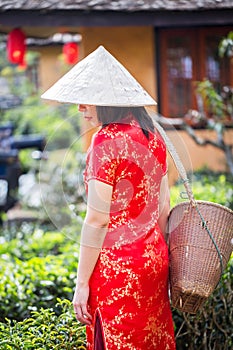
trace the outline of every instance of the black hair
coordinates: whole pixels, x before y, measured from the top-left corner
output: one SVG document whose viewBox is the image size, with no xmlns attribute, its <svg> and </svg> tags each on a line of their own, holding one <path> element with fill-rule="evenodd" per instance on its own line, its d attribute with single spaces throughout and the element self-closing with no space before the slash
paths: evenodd
<svg viewBox="0 0 233 350">
<path fill-rule="evenodd" d="M 113 123 L 119 122 L 126 117 L 131 113 L 137 121 L 141 127 L 142 131 L 147 138 L 149 138 L 149 132 L 155 133 L 154 132 L 154 127 L 153 122 L 151 118 L 144 107 L 123 107 L 101 106 L 96 106 L 97 114 L 98 121 L 104 126 Z"/>
</svg>

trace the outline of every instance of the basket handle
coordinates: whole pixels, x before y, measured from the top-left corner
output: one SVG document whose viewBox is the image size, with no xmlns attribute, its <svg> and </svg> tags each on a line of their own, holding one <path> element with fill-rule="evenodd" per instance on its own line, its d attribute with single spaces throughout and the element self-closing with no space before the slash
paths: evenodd
<svg viewBox="0 0 233 350">
<path fill-rule="evenodd" d="M 160 124 L 154 120 L 153 121 L 155 125 L 155 126 L 163 138 L 169 152 L 177 169 L 180 176 L 183 182 L 185 188 L 187 192 L 190 202 L 191 205 L 196 208 L 197 212 L 200 217 L 203 224 L 203 226 L 207 232 L 214 245 L 218 254 L 220 261 L 220 265 L 221 271 L 220 278 L 223 273 L 224 270 L 222 257 L 221 253 L 213 236 L 208 227 L 206 222 L 201 213 L 194 198 L 194 196 L 190 186 L 186 171 L 176 150 L 173 144 L 163 128 L 162 128 Z"/>
<path fill-rule="evenodd" d="M 186 171 L 176 150 L 173 144 L 162 127 L 161 127 L 159 123 L 154 120 L 155 127 L 156 127 L 160 134 L 163 138 L 169 152 L 181 178 L 187 193 L 189 199 L 192 206 L 196 206 L 196 204 L 193 193 L 190 186 Z"/>
</svg>

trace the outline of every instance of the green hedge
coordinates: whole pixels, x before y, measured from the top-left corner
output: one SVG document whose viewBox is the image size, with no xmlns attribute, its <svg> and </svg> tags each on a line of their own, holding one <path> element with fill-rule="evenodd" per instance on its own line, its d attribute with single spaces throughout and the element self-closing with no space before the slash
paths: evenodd
<svg viewBox="0 0 233 350">
<path fill-rule="evenodd" d="M 175 323 L 177 346 L 177 350 L 182 350 L 187 348 L 190 350 L 231 350 L 233 347 L 232 332 L 233 316 L 232 312 L 233 298 L 232 288 L 233 282 L 233 257 L 231 257 L 226 270 L 216 290 L 197 314 L 193 316 L 173 310 L 173 318 Z M 208 169 L 201 169 L 188 178 L 192 179 L 191 184 L 195 199 L 208 201 L 218 203 L 233 209 L 233 189 L 232 187 L 233 179 L 231 175 L 227 174 L 212 172 Z M 182 184 L 177 183 L 170 188 L 171 198 L 171 207 L 182 201 L 180 194 L 185 191 Z"/>
<path fill-rule="evenodd" d="M 36 256 L 46 256 L 48 253 L 56 255 L 61 251 L 62 244 L 64 243 L 64 234 L 57 232 L 49 232 L 43 233 L 39 230 L 35 230 L 35 232 L 28 239 L 16 238 L 9 241 L 4 241 L 0 246 L 0 256 L 6 254 L 10 254 L 11 258 L 16 257 L 25 260 L 32 258 Z"/>
<path fill-rule="evenodd" d="M 197 172 L 195 172 L 192 177 L 188 177 L 193 180 L 190 182 L 194 196 L 196 200 L 201 200 L 213 202 L 220 204 L 233 209 L 233 189 L 232 185 L 233 181 L 233 178 L 230 174 L 214 173 L 206 169 L 204 169 Z M 170 191 L 171 195 L 171 205 L 172 207 L 182 200 L 180 194 L 184 194 L 185 190 L 183 184 L 178 183 L 171 187 Z"/>
<path fill-rule="evenodd" d="M 4 321 L 5 318 L 22 320 L 30 315 L 31 310 L 38 311 L 41 307 L 45 308 L 54 307 L 57 298 L 72 298 L 75 284 L 78 261 L 78 245 L 72 238 L 68 238 L 65 233 L 51 232 L 42 232 L 41 230 L 35 229 L 34 233 L 28 232 L 30 234 L 19 232 L 15 238 L 9 241 L 2 236 L 1 239 L 2 243 L 0 247 L 0 307 L 1 311 L 0 316 L 0 321 Z"/>
<path fill-rule="evenodd" d="M 233 295 L 232 291 L 233 281 L 233 254 L 217 288 L 202 308 L 198 312 L 196 315 L 192 315 L 180 312 L 180 311 L 173 309 L 173 319 L 175 323 L 177 350 L 189 349 L 190 350 L 204 350 L 208 349 L 221 350 L 229 350 L 233 349 L 232 325 L 233 325 L 233 311 L 232 307 L 233 303 Z"/>
<path fill-rule="evenodd" d="M 1 311 L 0 320 L 0 349 L 84 349 L 85 345 L 85 329 L 75 320 L 71 303 L 75 283 L 78 258 L 78 241 L 79 227 L 70 227 L 62 232 L 50 232 L 36 227 L 24 225 L 24 229 L 18 227 L 13 233 L 6 229 L 0 236 L 0 307 Z M 229 350 L 233 348 L 232 335 L 233 318 L 232 314 L 233 296 L 232 290 L 233 280 L 233 258 L 231 258 L 227 268 L 216 290 L 196 316 L 188 315 L 173 309 L 173 317 L 175 325 L 177 344 L 177 350 L 187 349 L 192 350 Z M 208 181 L 208 176 L 201 174 L 193 184 L 195 196 L 201 199 L 218 202 L 224 205 L 231 206 L 232 200 L 229 195 L 232 190 L 228 177 L 224 175 L 215 175 L 212 181 Z M 175 203 L 181 187 L 177 186 L 170 189 Z M 62 299 L 57 304 L 58 298 Z"/>
<path fill-rule="evenodd" d="M 0 350 L 27 349 L 71 349 L 78 350 L 85 349 L 85 327 L 75 320 L 71 301 L 75 284 L 78 259 L 78 232 L 69 228 L 63 232 L 45 232 L 27 224 L 12 232 L 4 230 L 0 238 L 1 242 L 0 251 L 0 307 L 1 311 L 0 318 Z M 76 237 L 76 243 L 72 237 Z"/>
<path fill-rule="evenodd" d="M 85 327 L 76 321 L 72 308 L 71 302 L 67 300 L 58 300 L 56 307 L 59 311 L 59 315 L 55 314 L 54 310 L 49 308 L 45 309 L 41 309 L 37 312 L 32 312 L 29 318 L 27 318 L 20 322 L 8 320 L 4 323 L 0 323 L 0 350 L 12 350 L 16 349 L 23 350 L 43 350 L 61 349 L 66 350 L 82 350 L 86 349 L 85 338 Z"/>
<path fill-rule="evenodd" d="M 39 257 L 32 258 L 26 261 L 15 258 L 14 262 L 10 260 L 8 254 L 1 261 L 0 284 L 0 303 L 1 307 L 0 320 L 2 321 L 6 318 L 21 320 L 29 316 L 31 310 L 38 310 L 42 307 L 50 307 L 54 306 L 57 297 L 71 299 L 76 278 L 77 260 L 77 256 L 72 255 L 63 255 L 55 256 L 49 255 L 43 258 Z"/>
<path fill-rule="evenodd" d="M 64 299 L 57 304 L 53 301 L 54 307 L 32 311 L 30 315 L 22 321 L 6 320 L 0 324 L 0 349 L 5 350 L 10 349 L 52 349 L 85 349 L 85 328 L 76 321 L 74 317 L 72 306 L 70 301 Z M 218 287 L 208 301 L 199 312 L 195 316 L 182 313 L 173 309 L 173 317 L 175 324 L 177 346 L 177 350 L 181 350 L 189 348 L 191 350 L 203 350 L 207 349 L 224 350 L 231 350 L 233 346 L 232 335 L 232 326 L 233 322 L 232 311 L 233 297 L 232 293 L 233 271 L 233 259 L 232 257 Z"/>
</svg>

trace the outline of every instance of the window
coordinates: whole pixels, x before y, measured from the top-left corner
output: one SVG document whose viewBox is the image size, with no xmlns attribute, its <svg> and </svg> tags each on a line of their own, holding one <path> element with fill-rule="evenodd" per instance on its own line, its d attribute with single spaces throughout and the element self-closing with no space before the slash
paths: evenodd
<svg viewBox="0 0 233 350">
<path fill-rule="evenodd" d="M 219 93 L 222 85 L 233 85 L 233 69 L 230 65 L 230 60 L 226 58 L 221 59 L 218 55 L 218 46 L 220 41 L 233 28 L 219 27 L 208 27 L 210 28 L 161 29 L 159 33 L 160 41 L 160 54 L 159 61 L 160 79 L 159 83 L 160 99 L 159 103 L 160 113 L 167 117 L 183 117 L 189 109 L 197 109 L 195 93 L 195 82 L 200 81 L 206 78 L 212 82 Z"/>
</svg>

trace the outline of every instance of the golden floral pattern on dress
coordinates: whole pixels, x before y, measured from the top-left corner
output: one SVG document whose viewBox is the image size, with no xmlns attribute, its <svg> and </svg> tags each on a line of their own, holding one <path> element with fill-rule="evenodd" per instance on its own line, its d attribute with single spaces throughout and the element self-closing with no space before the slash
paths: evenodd
<svg viewBox="0 0 233 350">
<path fill-rule="evenodd" d="M 161 180 L 166 173 L 167 169 L 165 144 L 157 132 L 149 134 L 149 141 L 132 115 L 129 123 L 116 123 L 105 126 L 97 132 L 93 138 L 87 157 L 87 164 L 84 177 L 87 188 L 89 179 L 96 179 L 113 186 L 113 190 L 110 214 L 110 220 L 104 244 L 90 281 L 90 290 L 89 305 L 93 318 L 97 311 L 101 317 L 101 323 L 106 350 L 126 349 L 131 350 L 175 350 L 174 329 L 168 294 L 168 250 L 162 234 L 157 223 L 159 212 L 159 192 Z M 95 323 L 91 326 L 87 326 L 87 350 L 94 350 L 94 331 Z"/>
</svg>

